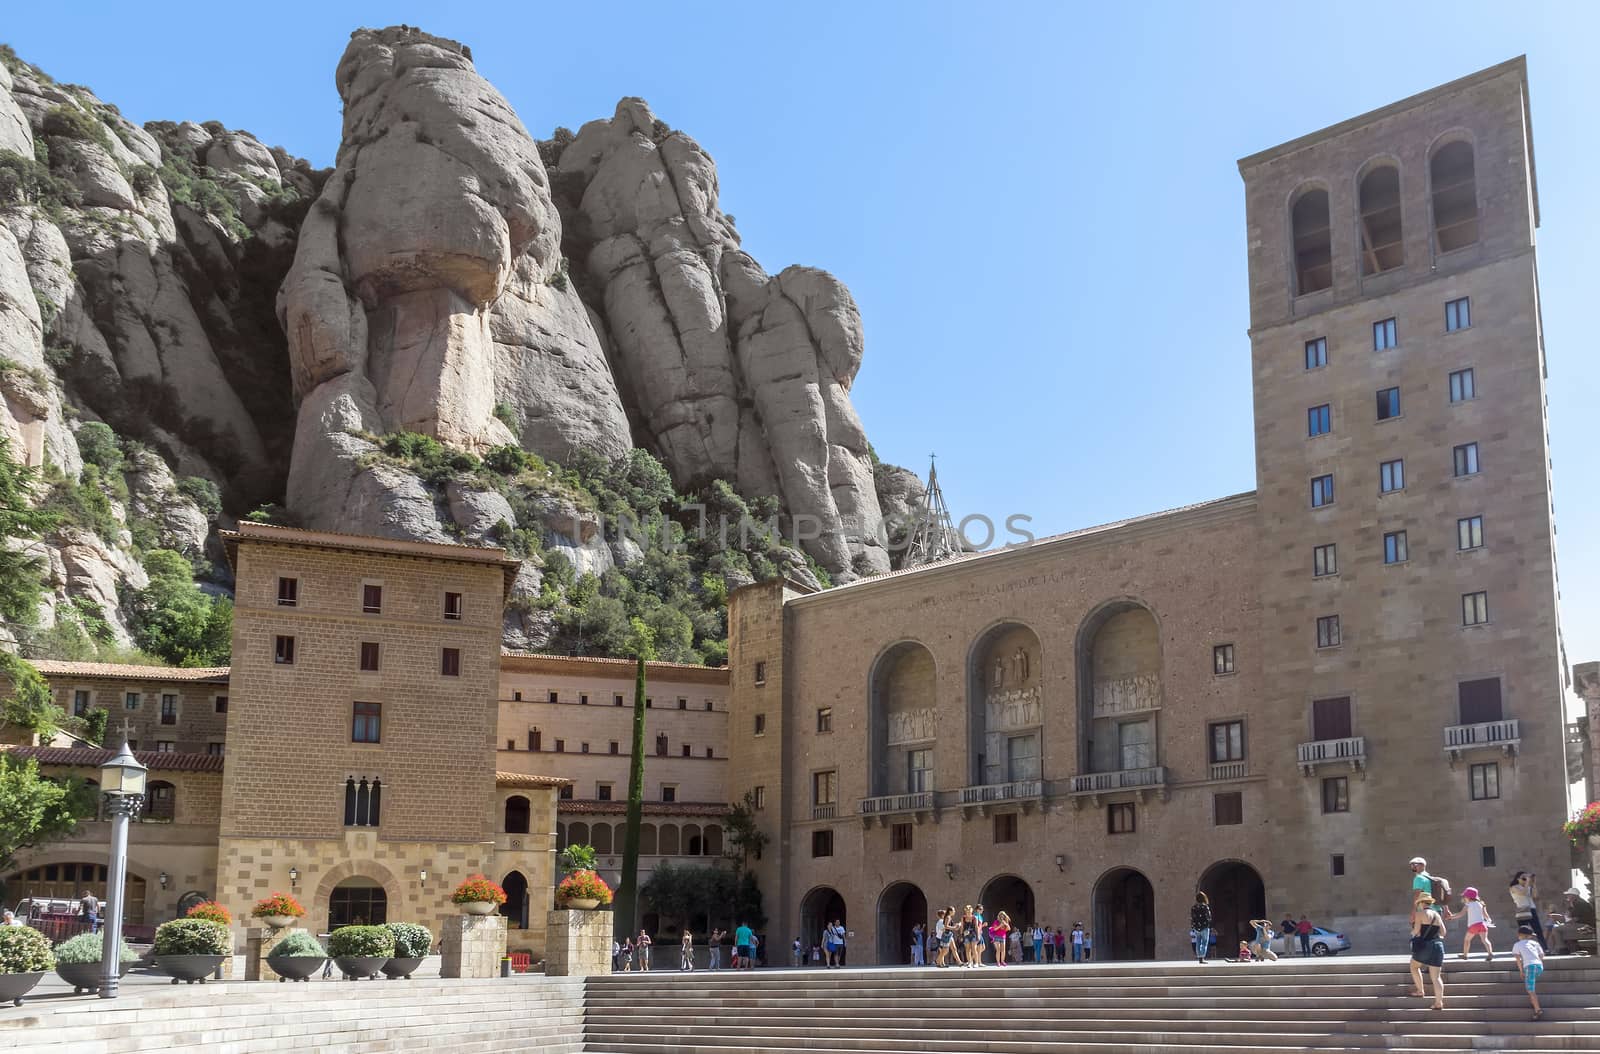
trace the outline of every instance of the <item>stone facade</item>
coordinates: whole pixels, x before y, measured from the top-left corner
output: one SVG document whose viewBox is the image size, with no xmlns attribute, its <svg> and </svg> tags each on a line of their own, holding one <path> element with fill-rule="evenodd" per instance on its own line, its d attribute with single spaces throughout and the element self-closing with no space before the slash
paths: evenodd
<svg viewBox="0 0 1600 1054">
<path fill-rule="evenodd" d="M 545 972 L 548 976 L 587 976 L 610 973 L 613 936 L 612 916 L 609 911 L 565 909 L 552 911 L 548 914 Z"/>
<path fill-rule="evenodd" d="M 502 959 L 506 957 L 508 928 L 506 917 L 499 915 L 477 916 L 457 913 L 444 919 L 439 930 L 441 957 L 440 976 L 447 978 L 487 978 L 499 976 Z"/>
<path fill-rule="evenodd" d="M 57 705 L 67 714 L 79 714 L 86 706 L 109 711 L 108 739 L 119 738 L 125 721 L 134 751 L 221 754 L 226 737 L 229 669 L 182 669 L 44 660 L 33 660 L 33 664 L 49 682 Z"/>
</svg>

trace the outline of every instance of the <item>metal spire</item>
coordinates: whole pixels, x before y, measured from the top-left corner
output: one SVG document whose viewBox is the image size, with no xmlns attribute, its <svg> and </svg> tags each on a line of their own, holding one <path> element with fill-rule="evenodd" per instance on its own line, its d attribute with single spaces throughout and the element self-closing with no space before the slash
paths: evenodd
<svg viewBox="0 0 1600 1054">
<path fill-rule="evenodd" d="M 961 538 L 953 524 L 952 518 L 938 483 L 934 455 L 930 454 L 930 468 L 923 499 L 915 520 L 902 567 L 907 568 L 928 565 L 961 555 L 965 551 Z"/>
</svg>

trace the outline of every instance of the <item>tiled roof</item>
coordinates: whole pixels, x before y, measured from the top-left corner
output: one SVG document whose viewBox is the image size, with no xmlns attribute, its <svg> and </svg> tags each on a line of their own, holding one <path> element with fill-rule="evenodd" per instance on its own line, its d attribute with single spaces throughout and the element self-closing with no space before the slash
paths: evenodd
<svg viewBox="0 0 1600 1054">
<path fill-rule="evenodd" d="M 561 777 L 496 771 L 496 786 L 509 787 L 558 787 L 570 784 L 572 780 Z"/>
<path fill-rule="evenodd" d="M 98 677 L 157 682 L 194 682 L 227 683 L 231 667 L 185 668 L 41 659 L 27 660 L 45 677 Z"/>
<path fill-rule="evenodd" d="M 82 747 L 48 747 L 17 746 L 4 748 L 12 757 L 36 759 L 40 765 L 97 768 L 112 758 L 117 751 L 102 748 Z M 152 771 L 223 772 L 224 758 L 219 755 L 168 752 L 136 751 L 135 758 Z"/>
<path fill-rule="evenodd" d="M 503 572 L 504 590 L 508 592 L 522 561 L 509 556 L 503 548 L 471 546 L 450 542 L 429 542 L 327 531 L 317 531 L 241 520 L 236 530 L 219 532 L 230 567 L 237 571 L 237 547 L 241 541 L 368 552 L 498 566 Z"/>
<path fill-rule="evenodd" d="M 643 802 L 643 812 L 644 816 L 672 816 L 723 817 L 730 811 L 727 803 L 703 802 Z M 565 799 L 557 802 L 558 814 L 607 815 L 624 815 L 627 810 L 627 801 L 606 801 Z"/>
</svg>

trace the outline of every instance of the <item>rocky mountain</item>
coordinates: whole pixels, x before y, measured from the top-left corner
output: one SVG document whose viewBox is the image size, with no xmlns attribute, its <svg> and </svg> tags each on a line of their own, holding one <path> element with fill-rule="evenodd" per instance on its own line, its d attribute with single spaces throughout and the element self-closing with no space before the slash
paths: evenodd
<svg viewBox="0 0 1600 1054">
<path fill-rule="evenodd" d="M 345 110 L 335 168 L 326 172 L 216 122 L 134 125 L 84 87 L 58 84 L 5 48 L 0 61 L 0 427 L 14 457 L 40 468 L 63 509 L 84 487 L 101 493 L 110 517 L 71 516 L 45 541 L 52 572 L 43 624 L 68 607 L 91 604 L 125 640 L 124 594 L 141 583 L 139 555 L 154 544 L 186 551 L 220 589 L 228 584 L 196 531 L 270 502 L 304 526 L 418 538 L 460 538 L 519 546 L 531 555 L 523 609 L 549 593 L 546 555 L 577 578 L 622 568 L 641 558 L 638 542 L 609 531 L 595 494 L 652 494 L 643 506 L 617 497 L 611 509 L 668 510 L 661 486 L 636 488 L 638 450 L 654 456 L 682 496 L 715 492 L 796 532 L 817 573 L 837 581 L 890 569 L 883 513 L 915 506 L 914 477 L 876 462 L 848 395 L 865 350 L 860 315 L 847 289 L 827 272 L 800 266 L 769 274 L 746 251 L 719 203 L 716 165 L 694 139 L 665 125 L 641 99 L 622 99 L 613 115 L 536 142 L 505 98 L 475 71 L 466 46 L 405 26 L 355 31 L 333 77 Z M 740 562 L 712 562 L 731 584 L 770 565 L 807 577 L 808 564 L 767 537 Z M 122 446 L 115 472 L 84 454 L 84 424 L 103 421 Z M 546 633 L 508 617 L 508 637 L 537 646 Z M 215 484 L 221 508 L 204 508 L 202 480 Z"/>
</svg>

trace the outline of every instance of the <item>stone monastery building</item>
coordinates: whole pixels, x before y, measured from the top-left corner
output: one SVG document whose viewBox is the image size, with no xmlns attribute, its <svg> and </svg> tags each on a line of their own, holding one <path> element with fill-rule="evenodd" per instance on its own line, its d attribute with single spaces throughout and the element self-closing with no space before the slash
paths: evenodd
<svg viewBox="0 0 1600 1054">
<path fill-rule="evenodd" d="M 1414 854 L 1455 885 L 1503 891 L 1511 869 L 1567 873 L 1564 694 L 1534 232 L 1539 219 L 1525 64 L 1520 58 L 1239 161 L 1247 206 L 1257 490 L 808 594 L 781 580 L 746 586 L 730 598 L 730 668 L 651 666 L 644 864 L 718 861 L 727 803 L 750 795 L 771 844 L 754 864 L 779 945 L 839 917 L 855 935 L 851 962 L 904 961 L 910 928 L 940 906 L 980 901 L 1023 922 L 1088 926 L 1099 958 L 1186 955 L 1187 910 L 1198 887 L 1211 894 L 1224 943 L 1252 917 L 1307 914 L 1369 952 L 1399 947 Z M 609 871 L 619 862 L 632 681 L 628 662 L 503 654 L 499 645 L 503 589 L 516 564 L 497 550 L 340 536 L 247 524 L 226 538 L 239 583 L 232 671 L 42 664 L 64 707 L 103 706 L 129 719 L 153 781 L 150 814 L 133 839 L 133 910 L 151 922 L 173 915 L 185 897 L 216 894 L 238 913 L 272 889 L 298 892 L 319 928 L 359 917 L 437 921 L 457 880 L 482 870 L 514 891 L 508 910 L 536 948 L 561 840 L 594 843 Z M 87 823 L 83 835 L 28 857 L 9 889 L 70 892 L 104 871 L 104 825 Z M 22 747 L 59 771 L 92 768 L 103 752 Z"/>
</svg>

